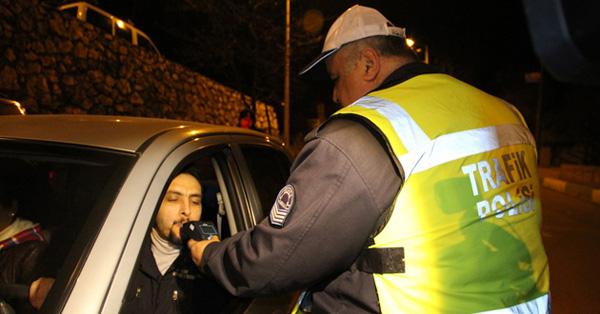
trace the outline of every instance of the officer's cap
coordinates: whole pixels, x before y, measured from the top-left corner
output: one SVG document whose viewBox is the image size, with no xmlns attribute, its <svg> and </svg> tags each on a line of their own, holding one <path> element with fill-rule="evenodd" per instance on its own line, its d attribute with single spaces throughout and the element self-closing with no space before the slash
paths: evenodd
<svg viewBox="0 0 600 314">
<path fill-rule="evenodd" d="M 332 55 L 345 44 L 369 37 L 381 35 L 388 36 L 395 36 L 405 38 L 405 28 L 396 27 L 384 16 L 378 11 L 372 8 L 358 5 L 354 5 L 339 16 L 330 28 L 325 39 L 321 54 L 304 68 L 299 75 L 316 72 L 325 73 L 324 65 L 322 61 Z"/>
</svg>

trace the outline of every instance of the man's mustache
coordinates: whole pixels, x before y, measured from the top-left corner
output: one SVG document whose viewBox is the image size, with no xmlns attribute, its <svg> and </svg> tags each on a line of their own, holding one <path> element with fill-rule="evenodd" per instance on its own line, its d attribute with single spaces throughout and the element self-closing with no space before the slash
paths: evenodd
<svg viewBox="0 0 600 314">
<path fill-rule="evenodd" d="M 173 225 L 179 225 L 180 227 L 185 223 L 189 221 L 189 219 L 183 219 L 181 220 L 175 220 L 173 221 Z"/>
</svg>

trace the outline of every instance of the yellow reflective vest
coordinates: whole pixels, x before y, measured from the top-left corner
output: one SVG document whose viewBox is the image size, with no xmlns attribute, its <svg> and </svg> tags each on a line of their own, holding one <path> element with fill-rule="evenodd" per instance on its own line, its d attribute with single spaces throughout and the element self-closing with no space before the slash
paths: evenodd
<svg viewBox="0 0 600 314">
<path fill-rule="evenodd" d="M 382 313 L 473 313 L 477 312 L 504 313 L 546 311 L 549 301 L 549 271 L 540 233 L 541 215 L 540 191 L 536 163 L 535 143 L 522 117 L 513 106 L 445 74 L 422 74 L 391 87 L 373 92 L 339 111 L 335 115 L 357 115 L 365 118 L 380 131 L 387 141 L 391 152 L 400 163 L 404 173 L 404 184 L 395 199 L 389 221 L 375 237 L 371 248 L 404 248 L 404 272 L 373 274 Z"/>
</svg>

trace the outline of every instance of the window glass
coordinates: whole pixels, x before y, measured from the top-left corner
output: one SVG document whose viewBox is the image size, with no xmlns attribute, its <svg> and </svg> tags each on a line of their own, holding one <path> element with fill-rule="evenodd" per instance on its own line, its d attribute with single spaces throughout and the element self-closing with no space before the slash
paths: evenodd
<svg viewBox="0 0 600 314">
<path fill-rule="evenodd" d="M 72 7 L 70 8 L 69 8 L 61 10 L 63 12 L 72 17 L 76 17 L 77 15 L 78 8 L 76 7 Z"/>
<path fill-rule="evenodd" d="M 124 24 L 122 24 L 121 23 L 122 27 L 117 26 L 120 24 L 117 24 L 115 26 L 116 35 L 120 38 L 124 39 L 129 42 L 133 44 L 131 31 L 130 27 Z"/>
<path fill-rule="evenodd" d="M 224 176 L 228 176 L 215 161 L 224 158 L 220 152 L 212 154 L 206 153 L 186 158 L 184 163 L 179 166 L 165 185 L 161 199 L 157 205 L 154 218 L 139 254 L 137 263 L 129 283 L 121 313 L 151 313 L 159 311 L 190 313 L 221 313 L 240 312 L 247 300 L 236 298 L 231 295 L 214 281 L 202 275 L 191 259 L 189 251 L 185 245 L 181 245 L 178 234 L 182 223 L 199 216 L 201 221 L 213 223 L 222 240 L 230 236 L 231 207 L 226 192 L 221 190 L 220 180 Z M 176 253 L 176 258 L 159 266 L 158 258 L 164 262 L 161 254 L 153 251 L 161 242 L 180 246 L 180 251 Z M 200 206 L 195 205 L 194 197 L 199 191 L 201 195 Z M 173 223 L 165 230 L 165 221 Z"/>
<path fill-rule="evenodd" d="M 278 193 L 280 189 L 284 186 L 286 181 L 289 176 L 289 172 L 290 162 L 286 155 L 279 151 L 270 148 L 259 146 L 242 146 L 242 152 L 244 156 L 251 176 L 253 180 L 260 203 L 260 209 L 258 213 L 257 221 L 261 220 L 268 215 Z"/>
<path fill-rule="evenodd" d="M 91 24 L 105 31 L 110 34 L 113 34 L 112 27 L 112 22 L 110 18 L 105 16 L 101 14 L 100 13 L 88 8 L 87 13 L 86 20 Z"/>
<path fill-rule="evenodd" d="M 213 155 L 198 157 L 191 163 L 186 165 L 184 169 L 195 172 L 197 175 L 201 185 L 202 197 L 201 201 L 202 207 L 201 220 L 214 223 L 218 231 L 220 238 L 226 238 L 231 235 L 227 216 L 226 199 L 224 198 L 228 194 L 221 192 L 218 180 L 216 175 L 217 169 L 215 169 L 213 160 L 220 157 Z"/>
<path fill-rule="evenodd" d="M 151 51 L 156 51 L 155 47 L 152 44 L 148 39 L 138 33 L 137 36 L 138 46 Z"/>
<path fill-rule="evenodd" d="M 68 280 L 77 277 L 77 265 L 86 259 L 87 248 L 91 244 L 106 215 L 134 160 L 135 155 L 88 148 L 0 140 L 0 209 L 2 218 L 5 210 L 10 220 L 0 219 L 0 284 L 27 284 L 40 277 L 56 278 L 57 282 L 52 289 L 56 296 L 69 289 L 63 285 L 74 283 Z M 13 305 L 18 309 L 22 304 L 17 303 Z"/>
</svg>

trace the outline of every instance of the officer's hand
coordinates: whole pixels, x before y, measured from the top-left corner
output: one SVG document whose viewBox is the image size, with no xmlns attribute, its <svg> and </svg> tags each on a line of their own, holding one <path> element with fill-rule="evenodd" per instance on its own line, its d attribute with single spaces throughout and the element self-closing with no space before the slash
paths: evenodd
<svg viewBox="0 0 600 314">
<path fill-rule="evenodd" d="M 190 239 L 187 244 L 189 249 L 190 250 L 193 262 L 198 266 L 199 266 L 205 249 L 210 243 L 214 242 L 218 242 L 220 241 L 218 237 L 219 236 L 212 236 L 209 240 L 199 241 L 195 241 L 197 240 Z"/>
</svg>

